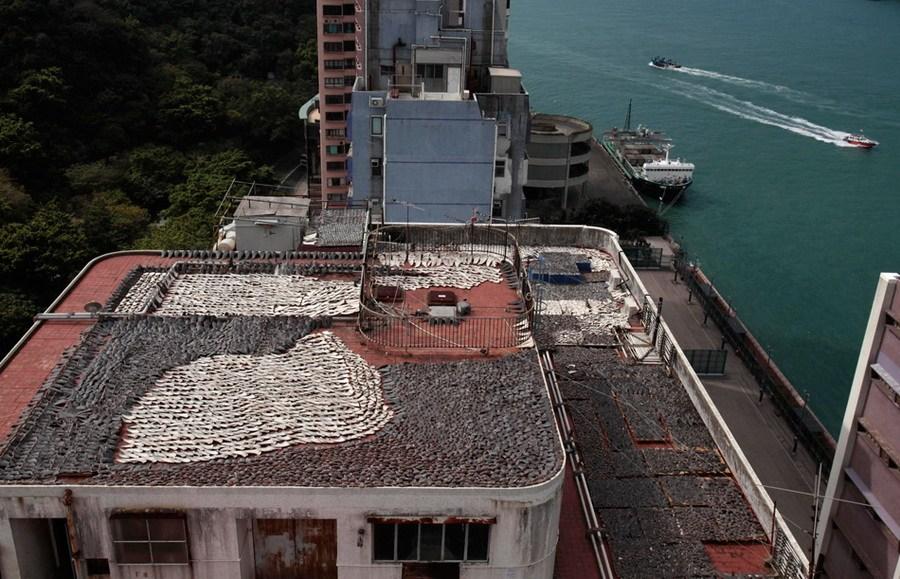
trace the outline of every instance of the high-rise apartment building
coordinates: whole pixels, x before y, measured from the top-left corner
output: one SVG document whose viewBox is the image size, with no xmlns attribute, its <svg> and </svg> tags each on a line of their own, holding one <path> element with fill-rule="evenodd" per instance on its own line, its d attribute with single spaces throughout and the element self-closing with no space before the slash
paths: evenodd
<svg viewBox="0 0 900 579">
<path fill-rule="evenodd" d="M 384 204 L 385 219 L 439 222 L 484 221 L 494 215 L 516 219 L 524 214 L 523 186 L 527 178 L 528 98 L 518 72 L 507 67 L 507 3 L 494 0 L 371 0 L 354 4 L 331 0 L 319 0 L 319 81 L 321 117 L 322 200 L 332 205 L 351 201 Z"/>
<path fill-rule="evenodd" d="M 822 576 L 833 578 L 895 578 L 900 577 L 900 469 L 900 331 L 900 277 L 896 274 L 881 274 L 860 355 L 825 496 L 821 519 L 817 532 L 817 549 Z"/>
<path fill-rule="evenodd" d="M 321 201 L 335 207 L 346 204 L 349 185 L 347 175 L 347 155 L 350 146 L 347 131 L 347 118 L 349 113 L 352 88 L 356 78 L 364 68 L 363 57 L 364 35 L 364 4 L 360 2 L 333 0 L 317 0 L 318 28 L 318 60 L 320 124 Z"/>
</svg>

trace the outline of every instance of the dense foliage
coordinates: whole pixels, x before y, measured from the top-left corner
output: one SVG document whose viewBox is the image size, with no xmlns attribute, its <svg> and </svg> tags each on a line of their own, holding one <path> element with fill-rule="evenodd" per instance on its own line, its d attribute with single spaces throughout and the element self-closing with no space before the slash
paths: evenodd
<svg viewBox="0 0 900 579">
<path fill-rule="evenodd" d="M 624 240 L 635 240 L 648 236 L 660 236 L 668 232 L 668 224 L 656 211 L 644 205 L 634 205 L 618 206 L 602 200 L 598 200 L 589 203 L 579 210 L 569 222 L 572 223 L 603 227 L 615 231 Z"/>
<path fill-rule="evenodd" d="M 299 146 L 303 131 L 295 112 L 316 91 L 315 1 L 167 0 L 134 3 L 127 0 L 0 0 L 0 201 L 0 349 L 7 350 L 37 310 L 43 309 L 92 255 L 129 247 L 207 247 L 214 230 L 213 212 L 231 178 L 272 178 L 270 163 Z"/>
</svg>

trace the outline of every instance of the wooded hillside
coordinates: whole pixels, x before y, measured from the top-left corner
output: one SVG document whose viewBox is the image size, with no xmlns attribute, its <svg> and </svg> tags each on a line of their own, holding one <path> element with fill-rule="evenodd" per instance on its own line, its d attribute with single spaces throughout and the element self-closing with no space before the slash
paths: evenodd
<svg viewBox="0 0 900 579">
<path fill-rule="evenodd" d="M 0 350 L 5 352 L 74 275 L 94 255 L 125 248 L 209 247 L 214 225 L 211 217 L 231 177 L 273 179 L 271 163 L 300 145 L 303 133 L 296 111 L 316 91 L 315 4 L 314 0 L 165 0 L 134 2 L 125 0 L 0 0 L 0 301 Z"/>
</svg>

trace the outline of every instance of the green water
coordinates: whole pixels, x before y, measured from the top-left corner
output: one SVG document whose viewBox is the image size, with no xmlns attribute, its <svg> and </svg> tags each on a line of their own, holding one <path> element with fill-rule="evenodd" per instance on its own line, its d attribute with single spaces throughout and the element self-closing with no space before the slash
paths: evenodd
<svg viewBox="0 0 900 579">
<path fill-rule="evenodd" d="M 695 181 L 682 204 L 668 213 L 674 234 L 698 260 L 799 391 L 809 391 L 812 408 L 834 433 L 839 429 L 879 271 L 900 271 L 900 186 L 900 2 L 892 0 L 763 0 L 726 2 L 709 0 L 632 0 L 624 3 L 601 0 L 513 0 L 511 8 L 510 64 L 522 70 L 534 110 L 575 115 L 593 122 L 597 135 L 611 126 L 622 126 L 628 99 L 634 99 L 633 121 L 668 132 L 677 145 L 672 154 L 696 163 Z M 837 146 L 843 133 L 861 130 L 882 144 L 872 152 Z M 670 57 L 693 69 L 693 73 L 654 70 L 646 65 L 655 54 Z"/>
</svg>

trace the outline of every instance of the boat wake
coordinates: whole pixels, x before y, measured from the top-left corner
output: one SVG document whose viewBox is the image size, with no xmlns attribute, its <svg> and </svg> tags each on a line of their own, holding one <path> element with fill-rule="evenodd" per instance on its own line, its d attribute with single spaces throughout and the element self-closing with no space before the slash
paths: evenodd
<svg viewBox="0 0 900 579">
<path fill-rule="evenodd" d="M 853 147 L 843 139 L 851 133 L 835 130 L 812 122 L 803 118 L 787 115 L 768 108 L 763 107 L 711 88 L 675 80 L 675 86 L 671 90 L 675 93 L 744 119 L 779 128 L 823 142 L 829 143 L 841 147 Z"/>
<path fill-rule="evenodd" d="M 762 90 L 766 92 L 774 93 L 784 95 L 792 95 L 799 98 L 808 96 L 806 94 L 791 88 L 781 85 L 719 73 L 702 69 L 682 66 L 681 68 L 674 68 L 669 70 L 695 76 L 712 79 L 740 86 Z"/>
</svg>

